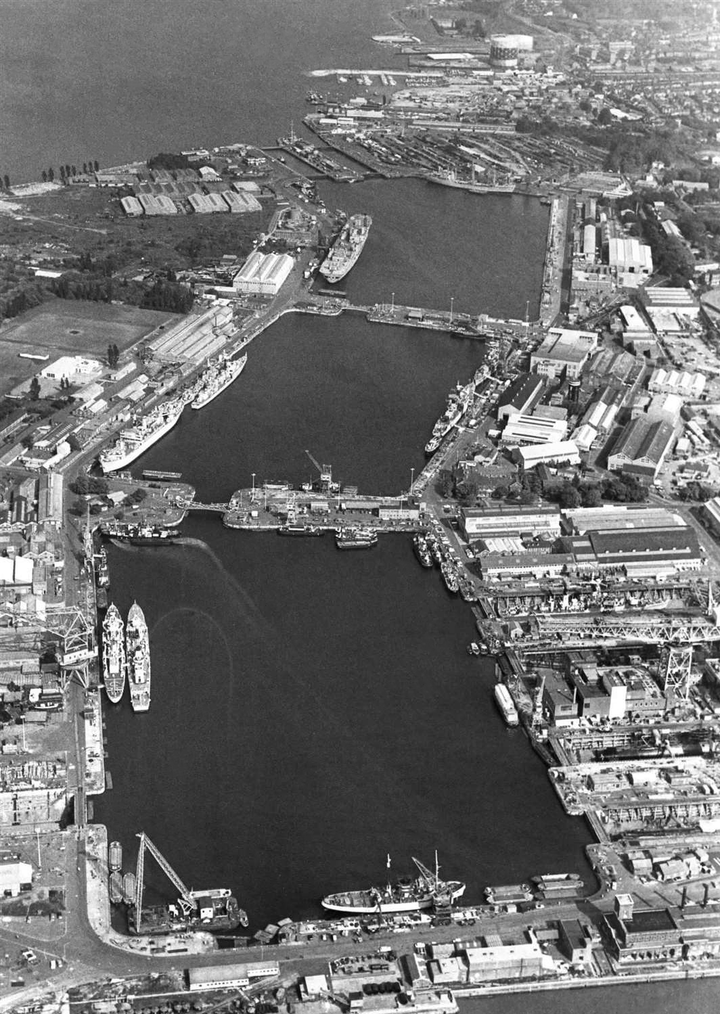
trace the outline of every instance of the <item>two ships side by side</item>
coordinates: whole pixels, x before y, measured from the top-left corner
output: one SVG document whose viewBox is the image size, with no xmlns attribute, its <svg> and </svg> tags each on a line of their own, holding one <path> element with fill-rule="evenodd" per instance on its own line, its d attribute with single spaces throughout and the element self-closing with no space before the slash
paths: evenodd
<svg viewBox="0 0 720 1014">
<path fill-rule="evenodd" d="M 102 622 L 102 661 L 103 683 L 109 700 L 113 703 L 118 703 L 122 700 L 127 682 L 129 688 L 131 705 L 134 712 L 147 712 L 150 704 L 151 671 L 148 628 L 141 607 L 135 602 L 130 609 L 126 626 L 116 605 L 111 603 Z"/>
</svg>

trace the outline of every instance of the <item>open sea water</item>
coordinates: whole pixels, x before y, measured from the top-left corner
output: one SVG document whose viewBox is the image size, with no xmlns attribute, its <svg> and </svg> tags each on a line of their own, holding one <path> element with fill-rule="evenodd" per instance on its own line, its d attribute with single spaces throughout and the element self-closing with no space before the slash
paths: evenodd
<svg viewBox="0 0 720 1014">
<path fill-rule="evenodd" d="M 96 813 L 132 859 L 135 833 L 144 829 L 192 886 L 232 886 L 255 928 L 278 918 L 316 915 L 322 894 L 384 878 L 387 852 L 397 873 L 408 872 L 411 854 L 430 863 L 436 847 L 446 876 L 467 880 L 469 902 L 490 882 L 521 880 L 538 871 L 586 870 L 582 849 L 591 836 L 583 822 L 566 818 L 522 732 L 506 730 L 492 702 L 492 664 L 464 653 L 475 632 L 469 608 L 446 593 L 437 572 L 419 568 L 407 536 L 386 536 L 372 552 L 337 553 L 330 538 L 304 541 L 225 531 L 216 516 L 197 516 L 185 523 L 186 545 L 155 550 L 110 549 L 112 596 L 125 613 L 136 597 L 150 621 L 154 700 L 147 716 L 135 716 L 127 703 L 107 710 L 109 762 L 115 789 L 96 800 Z M 246 140 L 267 145 L 303 117 L 305 91 L 333 89 L 305 73 L 316 67 L 398 67 L 400 58 L 370 42 L 371 34 L 392 31 L 393 0 L 212 0 L 200 5 L 189 0 L 0 0 L 0 170 L 16 181 L 38 178 L 42 167 L 97 158 L 104 166 L 179 148 Z M 407 328 L 383 328 L 349 315 L 337 319 L 287 316 L 250 347 L 248 368 L 238 382 L 201 413 L 186 413 L 178 427 L 134 466 L 180 470 L 204 500 L 224 499 L 252 478 L 311 479 L 313 470 L 304 450 L 332 463 L 336 477 L 367 492 L 400 492 L 423 464 L 422 447 L 453 383 L 470 375 L 483 357 L 480 345 Z M 472 196 L 414 181 L 321 187 L 328 206 L 370 212 L 375 220 L 366 251 L 345 284 L 352 300 L 397 302 L 516 317 L 536 317 L 547 214 L 536 202 L 520 198 Z M 714 1010 L 715 984 L 689 982 L 468 1001 L 473 1012 L 558 1012 Z M 167 890 L 150 863 L 150 888 Z"/>
</svg>

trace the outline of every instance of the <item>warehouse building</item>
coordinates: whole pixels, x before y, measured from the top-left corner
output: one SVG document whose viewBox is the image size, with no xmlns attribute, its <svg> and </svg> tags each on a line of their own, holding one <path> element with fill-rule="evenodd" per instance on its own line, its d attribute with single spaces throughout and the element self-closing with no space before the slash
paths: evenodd
<svg viewBox="0 0 720 1014">
<path fill-rule="evenodd" d="M 617 271 L 619 284 L 630 287 L 641 282 L 643 277 L 652 275 L 653 267 L 652 253 L 649 245 L 640 242 L 636 237 L 609 236 L 608 241 L 608 264 Z M 642 276 L 635 279 L 631 276 Z"/>
<path fill-rule="evenodd" d="M 228 206 L 218 194 L 214 194 L 190 193 L 187 199 L 190 206 L 194 212 L 198 214 L 226 213 L 230 210 Z"/>
<path fill-rule="evenodd" d="M 571 531 L 580 535 L 593 531 L 615 531 L 669 529 L 675 527 L 686 527 L 686 523 L 680 515 L 663 507 L 649 507 L 642 505 L 607 505 L 600 507 L 565 509 L 563 514 Z"/>
<path fill-rule="evenodd" d="M 563 441 L 567 434 L 568 423 L 561 419 L 556 419 L 525 415 L 517 413 L 510 416 L 501 436 L 502 443 L 509 446 L 531 444 L 542 444 Z"/>
<path fill-rule="evenodd" d="M 674 527 L 670 529 L 589 532 L 589 538 L 600 570 L 623 570 L 627 575 L 636 577 L 665 575 L 700 569 L 703 561 L 695 529 Z"/>
<path fill-rule="evenodd" d="M 687 399 L 698 400 L 706 387 L 706 377 L 702 374 L 685 371 L 669 370 L 659 368 L 654 370 L 648 382 L 648 390 L 653 393 L 660 393 L 675 394 Z"/>
<path fill-rule="evenodd" d="M 243 266 L 234 277 L 233 282 L 235 289 L 243 293 L 275 296 L 292 271 L 294 264 L 293 258 L 287 254 L 280 254 L 274 253 L 264 254 L 256 250 L 248 258 Z"/>
<path fill-rule="evenodd" d="M 177 207 L 170 197 L 163 195 L 154 196 L 142 194 L 137 198 L 142 207 L 145 215 L 152 216 L 173 215 L 177 214 Z"/>
<path fill-rule="evenodd" d="M 643 417 L 638 417 L 625 426 L 608 457 L 608 469 L 619 470 L 633 474 L 647 481 L 654 480 L 671 447 L 675 432 L 673 425 L 665 420 L 653 421 Z"/>
<path fill-rule="evenodd" d="M 468 966 L 468 983 L 478 983 L 513 979 L 517 980 L 538 977 L 543 973 L 543 951 L 536 940 L 527 943 L 468 948 L 465 953 Z"/>
<path fill-rule="evenodd" d="M 466 508 L 461 511 L 461 527 L 468 540 L 501 538 L 508 537 L 513 538 L 531 537 L 543 535 L 549 538 L 557 538 L 560 533 L 560 510 L 555 507 L 526 507 L 515 506 L 506 508 L 487 509 L 477 508 Z"/>
<path fill-rule="evenodd" d="M 242 193 L 227 190 L 229 191 L 223 191 L 221 195 L 232 213 L 247 213 L 261 210 L 261 204 L 250 194 Z"/>
<path fill-rule="evenodd" d="M 142 216 L 144 212 L 143 207 L 139 200 L 134 196 L 124 196 L 120 202 L 123 209 L 128 216 L 133 217 Z"/>
<path fill-rule="evenodd" d="M 540 464 L 553 465 L 563 465 L 567 463 L 571 465 L 580 464 L 580 456 L 577 444 L 572 440 L 562 440 L 527 446 L 521 446 L 514 449 L 513 458 L 520 463 L 525 471 L 529 470 Z"/>
<path fill-rule="evenodd" d="M 614 424 L 617 415 L 623 403 L 625 395 L 623 391 L 610 387 L 606 387 L 597 399 L 592 402 L 582 418 L 581 423 L 590 425 L 599 433 L 608 433 Z"/>
<path fill-rule="evenodd" d="M 530 414 L 540 399 L 544 389 L 544 379 L 536 374 L 521 373 L 511 385 L 503 392 L 498 401 L 497 420 L 507 420 L 511 415 L 520 414 Z"/>
<path fill-rule="evenodd" d="M 511 577 L 556 578 L 574 568 L 574 556 L 570 554 L 521 552 L 522 553 L 483 553 L 479 559 L 484 581 L 507 576 Z"/>
</svg>

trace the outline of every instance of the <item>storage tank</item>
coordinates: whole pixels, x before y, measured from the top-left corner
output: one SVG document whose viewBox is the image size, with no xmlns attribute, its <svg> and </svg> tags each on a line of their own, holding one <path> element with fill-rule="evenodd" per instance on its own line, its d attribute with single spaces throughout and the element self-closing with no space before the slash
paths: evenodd
<svg viewBox="0 0 720 1014">
<path fill-rule="evenodd" d="M 490 40 L 490 62 L 492 66 L 500 68 L 509 68 L 516 67 L 518 63 L 518 48 L 516 44 L 516 40 L 510 36 L 492 36 Z"/>
</svg>

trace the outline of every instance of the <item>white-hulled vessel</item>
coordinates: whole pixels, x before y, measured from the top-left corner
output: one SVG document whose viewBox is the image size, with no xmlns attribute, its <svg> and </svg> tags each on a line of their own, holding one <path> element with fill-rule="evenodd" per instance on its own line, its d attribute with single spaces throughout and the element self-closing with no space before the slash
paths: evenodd
<svg viewBox="0 0 720 1014">
<path fill-rule="evenodd" d="M 184 404 L 181 398 L 174 398 L 154 407 L 134 425 L 121 431 L 115 443 L 101 452 L 99 459 L 100 465 L 105 473 L 116 471 L 124 468 L 148 449 L 174 427 L 182 413 Z"/>
<path fill-rule="evenodd" d="M 192 409 L 201 409 L 222 393 L 242 372 L 247 362 L 247 353 L 238 360 L 223 358 L 217 363 L 212 366 L 202 380 L 202 384 L 191 404 Z"/>
<path fill-rule="evenodd" d="M 325 909 L 350 915 L 367 914 L 389 914 L 422 910 L 434 907 L 437 903 L 450 904 L 462 896 L 466 888 L 465 883 L 454 881 L 444 882 L 439 877 L 439 869 L 436 855 L 436 867 L 434 873 L 413 856 L 413 860 L 420 874 L 414 879 L 409 878 L 383 887 L 372 887 L 365 890 L 351 891 L 330 895 L 322 899 L 322 905 Z M 391 862 L 388 855 L 388 867 Z"/>
<path fill-rule="evenodd" d="M 149 710 L 150 702 L 151 674 L 151 667 L 148 630 L 143 611 L 135 601 L 129 611 L 126 629 L 127 661 L 131 706 L 135 712 L 145 712 Z"/>
<path fill-rule="evenodd" d="M 519 723 L 519 716 L 513 700 L 506 686 L 501 683 L 495 684 L 494 693 L 495 699 L 505 721 L 508 726 L 517 726 Z"/>
<path fill-rule="evenodd" d="M 342 229 L 326 258 L 318 270 L 332 285 L 344 278 L 358 260 L 367 239 L 372 222 L 371 216 L 362 214 L 356 214 L 351 216 Z"/>
<path fill-rule="evenodd" d="M 113 603 L 109 606 L 102 625 L 103 661 L 103 680 L 108 699 L 115 704 L 121 700 L 124 691 L 126 680 L 126 658 L 123 620 L 117 607 Z"/>
</svg>

